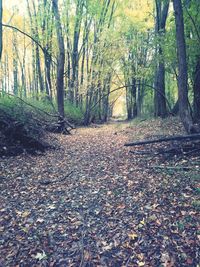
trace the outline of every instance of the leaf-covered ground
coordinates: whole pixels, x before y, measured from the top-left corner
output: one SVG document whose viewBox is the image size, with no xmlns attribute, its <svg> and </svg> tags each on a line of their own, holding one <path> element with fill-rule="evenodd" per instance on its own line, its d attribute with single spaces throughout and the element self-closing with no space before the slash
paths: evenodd
<svg viewBox="0 0 200 267">
<path fill-rule="evenodd" d="M 0 266 L 89 266 L 125 266 L 198 266 L 199 260 L 199 214 L 200 204 L 199 195 L 200 189 L 199 185 L 200 171 L 199 157 L 176 159 L 165 161 L 159 157 L 145 156 L 130 154 L 130 150 L 143 150 L 147 147 L 127 148 L 123 146 L 125 142 L 159 135 L 175 133 L 180 131 L 179 126 L 175 121 L 171 127 L 171 122 L 152 121 L 135 124 L 130 127 L 128 124 L 115 124 L 79 129 L 70 136 L 57 136 L 60 149 L 49 151 L 44 155 L 40 156 L 23 155 L 0 160 Z M 193 170 L 166 168 L 156 168 L 168 166 L 192 166 Z"/>
</svg>

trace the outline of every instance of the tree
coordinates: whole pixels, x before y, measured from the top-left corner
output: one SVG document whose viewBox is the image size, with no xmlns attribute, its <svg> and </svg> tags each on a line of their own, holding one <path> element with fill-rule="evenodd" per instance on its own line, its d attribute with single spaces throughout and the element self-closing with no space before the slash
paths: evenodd
<svg viewBox="0 0 200 267">
<path fill-rule="evenodd" d="M 197 14 L 199 5 L 198 1 L 182 1 L 188 9 L 184 9 L 185 44 L 188 55 L 186 62 L 188 67 L 187 73 L 188 79 L 184 76 L 184 72 L 179 71 L 179 76 L 183 75 L 189 85 L 183 93 L 183 86 L 179 84 L 180 90 L 178 90 L 176 82 L 178 62 L 176 55 L 176 44 L 175 21 L 169 11 L 169 0 L 128 0 L 124 1 L 112 0 L 68 0 L 64 1 L 52 0 L 42 0 L 37 3 L 33 0 L 26 0 L 28 5 L 27 16 L 22 17 L 20 13 L 12 17 L 12 12 L 5 7 L 4 14 L 6 20 L 11 19 L 5 26 L 4 45 L 4 56 L 1 62 L 0 81 L 4 90 L 13 92 L 24 97 L 33 97 L 40 101 L 47 100 L 56 100 L 60 114 L 64 115 L 64 99 L 66 99 L 65 104 L 79 111 L 86 125 L 94 121 L 103 122 L 110 118 L 109 107 L 117 98 L 116 106 L 121 101 L 124 111 L 127 107 L 128 118 L 132 119 L 139 115 L 147 114 L 165 117 L 168 112 L 178 99 L 178 91 L 183 100 L 182 110 L 187 110 L 188 116 L 180 115 L 185 120 L 190 116 L 192 129 L 193 125 L 191 113 L 198 122 L 200 114 L 199 57 L 199 19 Z M 190 109 L 188 99 L 191 100 L 193 92 L 194 96 L 193 104 Z M 156 12 L 156 18 L 149 16 L 149 12 Z M 122 87 L 123 89 L 113 93 L 113 88 Z M 192 107 L 195 113 L 190 112 Z M 50 97 L 40 97 L 46 95 Z M 8 32 L 9 28 L 13 30 Z"/>
<path fill-rule="evenodd" d="M 198 131 L 194 126 L 191 114 L 189 107 L 188 92 L 188 70 L 187 66 L 186 47 L 184 28 L 184 20 L 183 15 L 182 4 L 181 0 L 173 0 L 173 4 L 175 16 L 176 32 L 177 51 L 178 61 L 178 71 L 179 69 L 178 78 L 178 91 L 179 107 L 179 111 L 180 117 L 182 121 L 186 131 L 189 133 L 192 133 Z"/>
<path fill-rule="evenodd" d="M 78 99 L 79 89 L 78 91 L 79 83 L 78 77 L 79 69 L 79 49 L 78 51 L 80 34 L 81 31 L 82 17 L 84 1 L 80 0 L 77 1 L 75 20 L 74 33 L 73 40 L 72 59 L 71 58 L 72 66 L 72 73 L 71 84 L 70 82 L 71 87 L 70 90 L 72 91 L 73 97 L 72 102 L 74 102 L 77 107 L 79 102 Z"/>
<path fill-rule="evenodd" d="M 56 83 L 57 95 L 57 99 L 58 111 L 61 117 L 64 117 L 64 75 L 65 57 L 65 53 L 64 40 L 62 32 L 62 28 L 61 23 L 60 16 L 58 8 L 58 0 L 53 0 L 52 3 L 53 7 L 53 11 L 55 19 L 56 25 L 57 39 L 59 50 L 58 60 L 57 65 L 57 79 Z"/>
<path fill-rule="evenodd" d="M 194 121 L 199 123 L 200 121 L 200 55 L 199 51 L 200 47 L 200 29 L 199 22 L 200 24 L 199 15 L 199 11 L 200 5 L 199 1 L 187 1 L 184 6 L 186 15 L 186 19 L 188 19 L 186 24 L 187 28 L 188 33 L 189 31 L 188 38 L 189 42 L 188 47 L 190 68 L 190 78 L 193 82 L 193 91 L 194 95 L 193 99 L 194 117 Z M 192 39 L 192 44 L 191 42 Z"/>
<path fill-rule="evenodd" d="M 200 122 L 200 56 L 197 61 L 195 70 L 194 75 L 194 88 L 193 86 L 194 92 L 194 118 L 195 122 Z"/>
<path fill-rule="evenodd" d="M 161 116 L 162 118 L 166 117 L 167 113 L 166 103 L 165 92 L 165 65 L 163 52 L 162 43 L 161 45 L 162 38 L 165 32 L 166 22 L 168 13 L 169 5 L 169 1 L 156 0 L 156 25 L 155 29 L 158 40 L 157 52 L 158 56 L 158 64 L 156 69 L 155 78 L 155 88 L 154 97 L 155 111 L 154 113 L 156 117 Z"/>
</svg>

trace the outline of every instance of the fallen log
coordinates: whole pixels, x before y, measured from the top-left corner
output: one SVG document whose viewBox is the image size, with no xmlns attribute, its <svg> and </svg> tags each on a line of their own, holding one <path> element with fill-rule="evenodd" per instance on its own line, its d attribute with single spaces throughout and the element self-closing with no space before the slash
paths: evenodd
<svg viewBox="0 0 200 267">
<path fill-rule="evenodd" d="M 150 144 L 165 142 L 174 141 L 187 141 L 200 140 L 200 134 L 194 134 L 190 135 L 185 135 L 171 136 L 163 138 L 161 138 L 150 140 L 146 140 L 140 141 L 129 143 L 124 144 L 124 146 L 136 146 Z"/>
</svg>

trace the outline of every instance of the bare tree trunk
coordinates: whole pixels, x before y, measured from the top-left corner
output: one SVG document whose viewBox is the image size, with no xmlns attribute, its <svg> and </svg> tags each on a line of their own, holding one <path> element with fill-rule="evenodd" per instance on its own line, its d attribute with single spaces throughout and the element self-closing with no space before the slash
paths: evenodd
<svg viewBox="0 0 200 267">
<path fill-rule="evenodd" d="M 194 116 L 195 122 L 200 122 L 200 57 L 199 57 L 197 62 L 194 76 L 194 88 L 193 86 L 194 94 Z"/>
<path fill-rule="evenodd" d="M 35 53 L 36 55 L 35 50 L 35 46 L 33 42 L 32 43 L 32 79 L 33 89 L 33 93 L 36 97 L 37 99 L 38 93 L 38 82 L 36 72 L 36 62 Z"/>
<path fill-rule="evenodd" d="M 29 4 L 29 1 L 27 1 L 28 5 L 29 18 L 30 18 L 31 25 L 31 29 L 34 36 L 37 41 L 39 38 L 39 34 L 37 22 L 37 14 L 36 10 L 35 3 L 36 2 L 32 1 L 33 7 L 33 13 L 34 19 L 32 19 L 32 16 Z M 37 72 L 37 76 L 39 84 L 40 92 L 43 92 L 44 90 L 44 83 L 43 79 L 41 66 L 40 55 L 39 47 L 36 43 L 36 51 L 35 49 L 36 56 L 36 60 L 37 68 L 36 66 Z M 35 26 L 34 24 L 35 22 Z"/>
<path fill-rule="evenodd" d="M 14 31 L 13 36 L 13 45 L 12 43 L 13 47 L 13 93 L 16 95 L 18 95 L 19 90 L 18 85 L 18 67 L 17 52 L 17 43 L 16 34 Z"/>
<path fill-rule="evenodd" d="M 103 118 L 103 122 L 107 122 L 109 117 L 109 97 L 111 85 L 112 75 L 111 73 L 108 73 L 108 77 L 105 79 L 104 84 L 104 96 L 102 100 L 103 104 L 103 110 L 102 108 Z"/>
<path fill-rule="evenodd" d="M 37 75 L 39 83 L 40 92 L 43 92 L 44 90 L 44 84 L 42 74 L 41 66 L 40 57 L 39 48 L 36 44 L 36 59 L 37 69 L 36 67 L 37 71 Z"/>
<path fill-rule="evenodd" d="M 64 39 L 62 33 L 62 29 L 61 25 L 60 16 L 58 8 L 58 0 L 53 0 L 53 11 L 55 18 L 56 23 L 57 35 L 59 50 L 58 60 L 57 69 L 57 85 L 56 83 L 57 91 L 57 99 L 58 111 L 61 117 L 64 117 L 64 70 L 65 60 L 65 56 Z"/>
<path fill-rule="evenodd" d="M 184 22 L 183 15 L 182 4 L 181 0 L 173 0 L 173 5 L 175 14 L 176 32 L 177 49 L 178 61 L 178 68 L 179 72 L 178 75 L 178 85 L 179 107 L 179 114 L 185 129 L 187 133 L 192 133 L 198 131 L 194 126 L 193 123 L 192 118 L 189 107 L 188 92 L 188 73 L 187 66 L 186 51 L 186 47 L 184 31 Z"/>
<path fill-rule="evenodd" d="M 70 41 L 69 22 L 69 10 L 68 12 L 69 6 L 69 2 L 68 2 L 66 18 L 66 24 L 65 31 L 66 37 L 67 49 L 66 53 L 67 57 L 66 56 L 67 72 L 67 79 L 66 86 L 68 89 L 67 95 L 67 99 L 71 102 L 73 102 L 73 92 L 71 88 L 71 46 Z"/>
<path fill-rule="evenodd" d="M 156 90 L 154 94 L 155 114 L 156 117 L 159 116 L 163 118 L 167 116 L 167 112 L 165 94 L 165 65 L 163 55 L 163 51 L 161 43 L 160 44 L 161 40 L 159 40 L 158 47 L 158 52 L 159 60 L 158 65 L 156 70 L 155 85 Z M 162 1 L 158 0 L 156 0 L 156 31 L 157 35 L 161 38 L 165 31 L 167 17 L 168 13 L 169 5 L 169 1 L 164 2 L 166 3 L 162 3 Z"/>
<path fill-rule="evenodd" d="M 73 45 L 72 58 L 72 71 L 71 90 L 73 91 L 74 99 L 73 99 L 76 106 L 78 106 L 79 85 L 79 80 L 78 76 L 79 70 L 79 49 L 78 51 L 79 44 L 80 34 L 82 19 L 83 6 L 83 2 L 82 0 L 78 0 L 76 8 L 76 17 L 74 29 Z"/>
<path fill-rule="evenodd" d="M 46 38 L 43 38 L 43 45 L 45 48 L 44 58 L 45 68 L 45 80 L 46 94 L 48 97 L 48 98 L 52 99 L 52 91 L 51 72 L 51 67 L 52 59 L 51 55 L 52 45 L 52 39 L 53 25 L 52 20 L 53 22 L 53 14 L 51 9 L 51 5 L 49 1 L 45 0 L 43 0 L 43 10 L 45 13 L 46 14 L 51 14 L 49 15 L 43 15 L 42 18 L 42 32 L 43 36 L 46 36 Z"/>
</svg>

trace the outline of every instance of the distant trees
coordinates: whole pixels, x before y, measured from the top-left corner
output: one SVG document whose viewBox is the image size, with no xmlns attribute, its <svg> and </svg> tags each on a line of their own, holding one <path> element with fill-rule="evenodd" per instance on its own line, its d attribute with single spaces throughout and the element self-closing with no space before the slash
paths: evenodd
<svg viewBox="0 0 200 267">
<path fill-rule="evenodd" d="M 11 19 L 5 31 L 9 28 L 13 30 L 4 36 L 4 53 L 1 64 L 0 81 L 4 91 L 10 91 L 21 97 L 32 97 L 40 101 L 49 100 L 53 103 L 55 102 L 60 115 L 65 116 L 65 106 L 69 106 L 82 114 L 82 120 L 86 125 L 92 122 L 104 122 L 108 120 L 112 113 L 113 108 L 120 99 L 124 100 L 124 105 L 128 120 L 146 114 L 164 118 L 171 113 L 172 107 L 179 107 L 180 114 L 187 131 L 197 131 L 194 122 L 200 121 L 200 33 L 198 12 L 200 5 L 197 1 L 174 1 L 175 19 L 169 7 L 170 1 L 166 0 L 147 1 L 137 0 L 120 1 L 116 0 L 66 0 L 62 1 L 54 0 L 44 0 L 37 3 L 33 0 L 26 0 L 28 16 L 13 18 L 10 11 L 6 11 Z M 149 17 L 150 12 L 155 15 Z M 179 89 L 177 89 L 177 76 Z"/>
<path fill-rule="evenodd" d="M 146 81 L 146 78 L 144 74 L 144 69 L 149 61 L 147 57 L 148 55 L 149 37 L 150 39 L 149 33 L 142 33 L 135 29 L 130 27 L 128 34 L 125 34 L 125 43 L 127 47 L 126 52 L 122 58 L 122 66 L 124 77 L 124 81 L 126 88 L 126 98 L 127 118 L 128 120 L 136 118 L 137 116 L 141 114 L 141 108 L 144 96 L 144 85 Z M 137 43 L 136 48 L 132 43 Z"/>
</svg>

